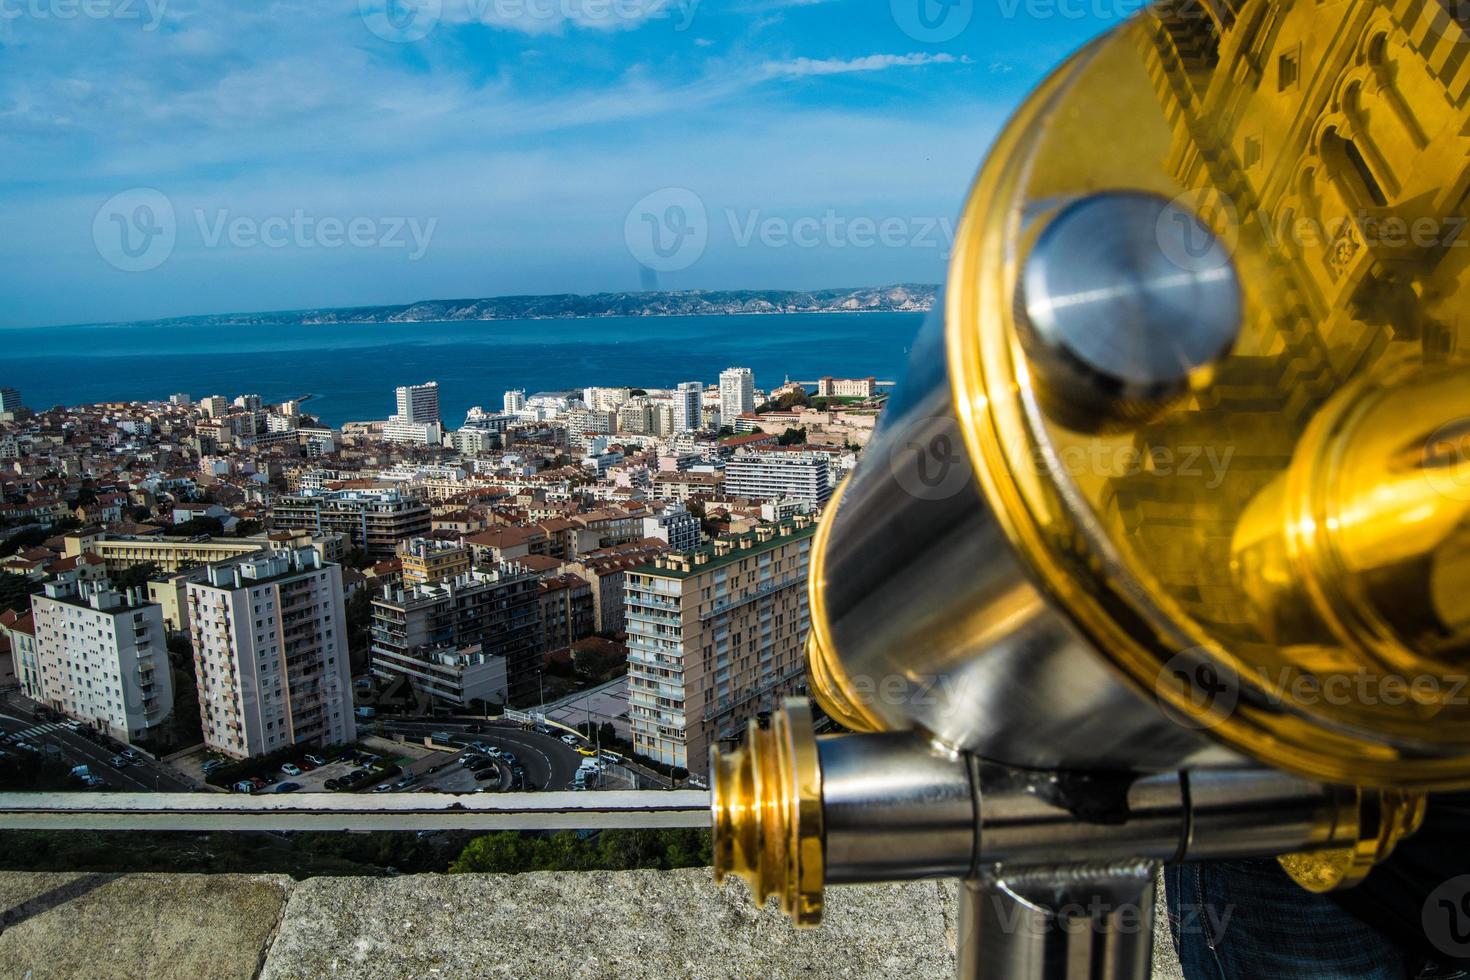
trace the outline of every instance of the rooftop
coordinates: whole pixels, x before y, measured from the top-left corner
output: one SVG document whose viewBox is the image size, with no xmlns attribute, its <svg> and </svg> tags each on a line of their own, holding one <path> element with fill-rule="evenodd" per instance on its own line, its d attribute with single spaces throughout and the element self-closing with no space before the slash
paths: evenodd
<svg viewBox="0 0 1470 980">
<path fill-rule="evenodd" d="M 634 573 L 667 578 L 685 578 L 704 573 L 749 557 L 766 550 L 814 535 L 817 528 L 815 522 L 803 515 L 777 524 L 762 525 L 748 532 L 715 540 L 690 551 L 664 555 L 630 570 Z"/>
</svg>

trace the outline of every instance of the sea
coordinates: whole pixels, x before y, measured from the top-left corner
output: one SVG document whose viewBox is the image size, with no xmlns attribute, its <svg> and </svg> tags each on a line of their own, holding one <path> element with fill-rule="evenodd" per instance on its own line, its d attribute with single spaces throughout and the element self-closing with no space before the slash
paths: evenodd
<svg viewBox="0 0 1470 980">
<path fill-rule="evenodd" d="M 752 368 L 758 388 L 769 390 L 786 381 L 814 381 L 823 375 L 898 380 L 922 313 L 831 313 L 343 324 L 278 323 L 227 327 L 209 321 L 119 325 L 15 328 L 0 330 L 0 386 L 20 389 L 23 403 L 34 409 L 124 400 L 162 400 L 177 392 L 193 396 L 259 394 L 267 404 L 310 395 L 303 409 L 329 425 L 385 418 L 393 413 L 396 386 L 437 380 L 446 427 L 455 428 L 472 405 L 498 412 L 504 390 L 561 391 L 591 386 L 669 388 L 686 381 L 716 382 L 720 371 L 733 366 Z"/>
</svg>

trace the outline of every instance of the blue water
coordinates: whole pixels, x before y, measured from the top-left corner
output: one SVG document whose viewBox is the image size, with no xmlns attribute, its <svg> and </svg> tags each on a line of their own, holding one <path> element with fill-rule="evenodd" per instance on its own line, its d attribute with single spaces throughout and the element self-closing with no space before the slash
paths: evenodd
<svg viewBox="0 0 1470 980">
<path fill-rule="evenodd" d="M 328 424 L 385 418 L 393 412 L 395 386 L 437 379 L 445 424 L 455 428 L 471 405 L 498 411 L 504 389 L 563 390 L 591 385 L 665 387 L 693 379 L 713 383 L 726 366 L 752 368 L 757 386 L 769 390 L 787 378 L 811 381 L 823 375 L 897 380 L 922 316 L 918 314 L 872 313 L 618 318 L 330 325 L 293 324 L 222 328 L 183 323 L 7 329 L 0 332 L 0 386 L 20 388 L 24 403 L 34 408 L 123 400 L 163 399 L 179 391 L 195 396 L 259 393 L 267 403 L 313 394 L 305 408 Z"/>
</svg>

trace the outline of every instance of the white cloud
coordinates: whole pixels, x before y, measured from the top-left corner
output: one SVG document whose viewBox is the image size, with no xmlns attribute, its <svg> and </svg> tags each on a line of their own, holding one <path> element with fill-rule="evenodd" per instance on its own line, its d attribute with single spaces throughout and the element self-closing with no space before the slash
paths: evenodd
<svg viewBox="0 0 1470 980">
<path fill-rule="evenodd" d="M 924 54 L 919 52 L 901 55 L 879 54 L 850 59 L 821 59 L 799 58 L 787 61 L 766 63 L 761 67 L 765 77 L 784 77 L 788 78 L 882 71 L 894 68 L 958 64 L 971 64 L 969 56 L 956 56 L 946 53 Z"/>
</svg>

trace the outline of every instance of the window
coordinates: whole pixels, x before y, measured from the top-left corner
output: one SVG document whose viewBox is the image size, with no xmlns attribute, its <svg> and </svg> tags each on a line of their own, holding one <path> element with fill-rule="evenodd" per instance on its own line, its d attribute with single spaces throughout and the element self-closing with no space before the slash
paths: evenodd
<svg viewBox="0 0 1470 980">
<path fill-rule="evenodd" d="M 1300 44 L 1293 49 L 1280 55 L 1278 59 L 1278 91 L 1282 92 L 1297 87 L 1300 79 L 1300 61 L 1301 53 Z"/>
</svg>

